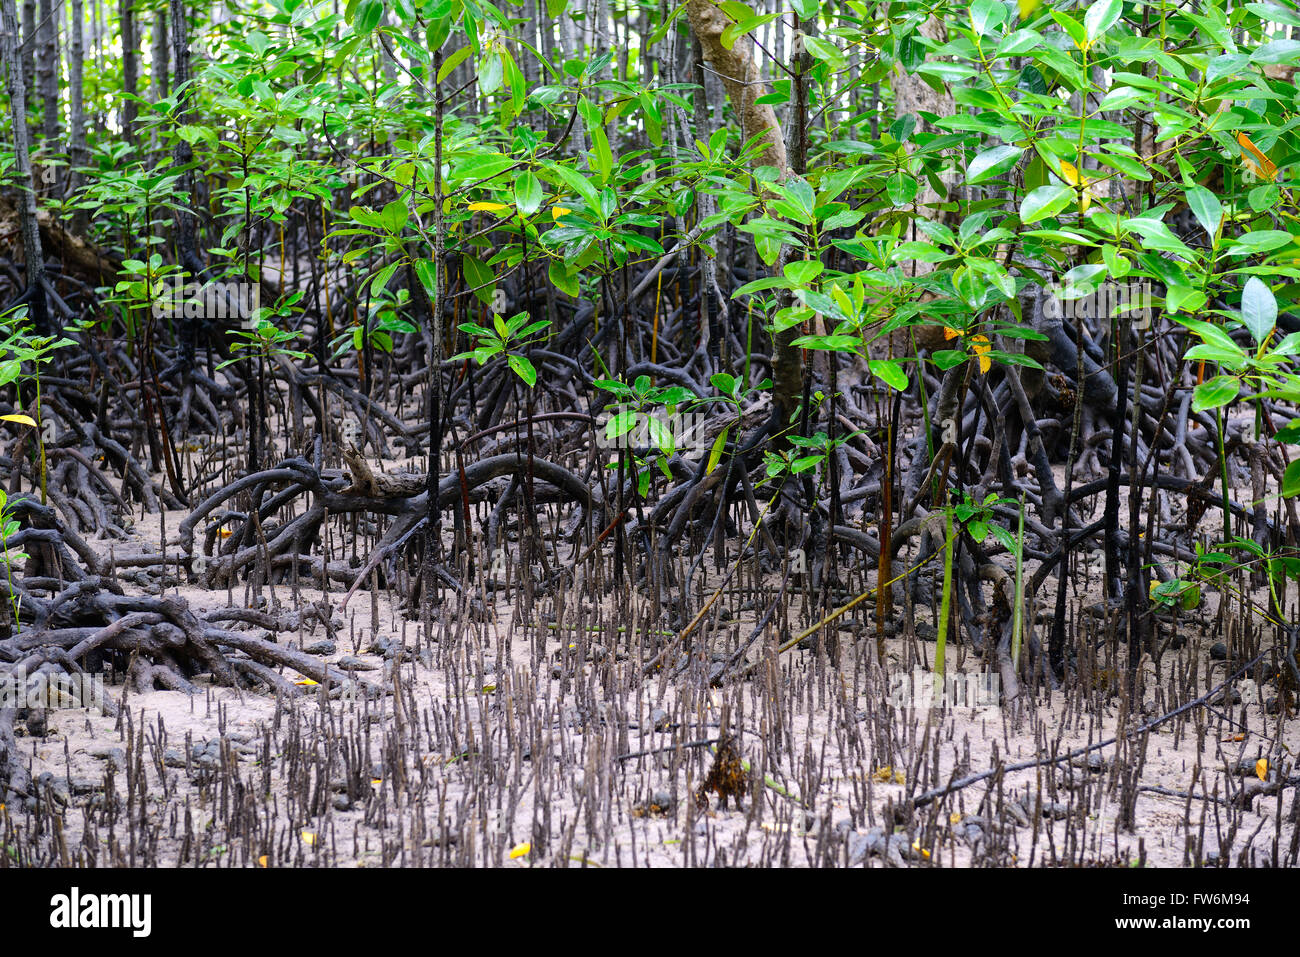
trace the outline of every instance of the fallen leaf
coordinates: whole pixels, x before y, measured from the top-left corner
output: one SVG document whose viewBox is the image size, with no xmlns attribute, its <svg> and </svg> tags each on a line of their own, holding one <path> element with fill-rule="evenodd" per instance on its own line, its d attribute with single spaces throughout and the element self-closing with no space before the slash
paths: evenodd
<svg viewBox="0 0 1300 957">
<path fill-rule="evenodd" d="M 34 427 L 37 425 L 36 421 L 27 415 L 19 414 L 6 414 L 0 416 L 0 420 L 13 422 Z"/>
<path fill-rule="evenodd" d="M 295 684 L 301 686 L 314 686 L 320 683 L 310 678 L 303 678 L 303 679 L 296 681 Z"/>
<path fill-rule="evenodd" d="M 268 865 L 268 855 L 263 855 L 258 858 L 258 865 L 263 868 L 266 868 Z"/>
<path fill-rule="evenodd" d="M 317 836 L 314 832 L 303 830 L 300 835 L 303 842 L 313 847 L 317 841 Z"/>
<path fill-rule="evenodd" d="M 1269 768 L 1269 764 L 1267 759 L 1261 758 L 1255 763 L 1255 772 L 1257 777 L 1262 781 L 1266 781 Z"/>
<path fill-rule="evenodd" d="M 515 859 L 520 858 L 528 855 L 531 850 L 531 844 L 527 841 L 514 846 L 509 853 L 509 859 Z"/>
</svg>

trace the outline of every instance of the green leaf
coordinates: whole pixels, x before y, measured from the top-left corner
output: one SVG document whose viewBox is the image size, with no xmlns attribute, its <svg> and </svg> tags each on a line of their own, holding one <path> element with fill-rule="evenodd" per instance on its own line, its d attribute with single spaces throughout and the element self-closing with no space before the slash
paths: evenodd
<svg viewBox="0 0 1300 957">
<path fill-rule="evenodd" d="M 537 378 L 537 372 L 530 360 L 521 355 L 510 354 L 506 357 L 510 367 L 530 388 L 535 385 Z"/>
<path fill-rule="evenodd" d="M 1014 167 L 1024 152 L 1021 148 L 1004 144 L 985 151 L 974 157 L 968 166 L 966 182 L 973 185 L 1001 175 Z"/>
<path fill-rule="evenodd" d="M 1240 390 L 1240 380 L 1234 376 L 1220 375 L 1207 380 L 1196 387 L 1193 394 L 1193 408 L 1197 411 L 1203 411 L 1220 407 L 1235 399 Z"/>
<path fill-rule="evenodd" d="M 421 260 L 416 262 L 414 266 L 417 278 L 431 300 L 436 299 L 436 280 L 437 268 L 435 263 L 431 260 Z"/>
<path fill-rule="evenodd" d="M 1074 201 L 1076 194 L 1072 187 L 1063 184 L 1042 186 L 1028 193 L 1021 205 L 1020 215 L 1022 223 L 1029 224 L 1045 218 L 1052 217 L 1066 208 Z"/>
<path fill-rule="evenodd" d="M 580 292 L 580 284 L 576 274 L 571 274 L 563 261 L 558 259 L 552 259 L 548 267 L 548 277 L 551 283 L 559 290 L 572 297 L 577 298 Z"/>
<path fill-rule="evenodd" d="M 569 167 L 555 163 L 548 163 L 548 169 L 557 175 L 570 188 L 579 194 L 587 205 L 588 209 L 595 213 L 599 210 L 601 205 L 598 191 L 585 177 Z"/>
<path fill-rule="evenodd" d="M 1188 205 L 1213 243 L 1223 216 L 1223 211 L 1220 201 L 1209 189 L 1199 185 L 1194 185 L 1187 188 L 1186 195 Z"/>
<path fill-rule="evenodd" d="M 908 388 L 909 380 L 899 363 L 893 360 L 882 359 L 869 361 L 869 367 L 874 375 L 896 390 L 903 391 Z"/>
<path fill-rule="evenodd" d="M 1114 26 L 1121 16 L 1123 7 L 1122 0 L 1101 0 L 1088 7 L 1084 20 L 1084 24 L 1087 38 L 1091 42 L 1102 36 Z"/>
<path fill-rule="evenodd" d="M 353 23 L 354 28 L 358 34 L 369 34 L 374 30 L 381 20 L 384 10 L 382 0 L 363 0 L 359 13 Z"/>
<path fill-rule="evenodd" d="M 817 59 L 828 64 L 832 70 L 837 71 L 844 69 L 847 65 L 847 59 L 837 47 L 823 38 L 811 36 L 804 36 L 804 44 L 809 53 Z"/>
<path fill-rule="evenodd" d="M 1270 288 L 1256 276 L 1250 276 L 1247 281 L 1242 294 L 1241 313 L 1243 323 L 1248 329 L 1257 344 L 1263 344 L 1272 332 L 1276 324 L 1278 310 L 1276 300 Z"/>
<path fill-rule="evenodd" d="M 607 439 L 612 441 L 626 434 L 635 426 L 637 417 L 635 410 L 629 409 L 623 409 L 609 419 L 606 423 L 605 431 Z"/>
<path fill-rule="evenodd" d="M 1005 18 L 1007 11 L 1001 0 L 974 0 L 969 9 L 972 28 L 977 35 L 984 36 L 1001 25 Z"/>
<path fill-rule="evenodd" d="M 721 372 L 713 374 L 709 379 L 712 385 L 725 395 L 731 396 L 735 395 L 736 385 L 735 377 L 728 373 Z"/>
<path fill-rule="evenodd" d="M 919 184 L 916 178 L 908 173 L 900 170 L 890 175 L 886 181 L 886 191 L 892 205 L 900 207 L 909 205 L 915 198 L 919 190 Z"/>
<path fill-rule="evenodd" d="M 1288 465 L 1284 473 L 1282 484 L 1281 494 L 1285 498 L 1293 497 L 1300 492 L 1300 459 L 1297 459 Z"/>
<path fill-rule="evenodd" d="M 516 179 L 514 190 L 516 207 L 521 215 L 527 217 L 536 212 L 542 202 L 543 192 L 541 184 L 537 177 L 530 171 L 523 171 Z"/>
<path fill-rule="evenodd" d="M 724 428 L 715 440 L 711 449 L 706 466 L 706 474 L 711 473 L 717 466 L 723 453 L 728 436 L 729 426 Z"/>
<path fill-rule="evenodd" d="M 462 256 L 462 266 L 466 281 L 480 300 L 489 306 L 492 302 L 495 283 L 495 274 L 490 268 L 471 255 L 466 254 Z"/>
<path fill-rule="evenodd" d="M 1274 437 L 1277 441 L 1288 444 L 1300 444 L 1300 419 L 1295 419 L 1279 430 Z"/>
<path fill-rule="evenodd" d="M 823 263 L 818 260 L 804 260 L 787 263 L 784 267 L 783 271 L 786 278 L 796 285 L 805 285 L 813 281 L 824 269 Z"/>
</svg>

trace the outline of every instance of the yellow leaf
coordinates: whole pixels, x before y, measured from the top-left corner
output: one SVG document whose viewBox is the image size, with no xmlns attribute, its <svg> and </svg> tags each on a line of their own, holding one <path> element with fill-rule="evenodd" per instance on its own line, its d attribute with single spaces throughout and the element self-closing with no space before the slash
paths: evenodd
<svg viewBox="0 0 1300 957">
<path fill-rule="evenodd" d="M 1038 8 L 1041 4 L 1041 0 L 1018 0 L 1018 5 L 1019 19 L 1023 21 L 1028 19 Z"/>
<path fill-rule="evenodd" d="M 268 866 L 268 855 L 263 855 L 258 858 L 258 863 L 260 867 L 265 868 Z"/>
<path fill-rule="evenodd" d="M 317 835 L 313 832 L 305 830 L 301 832 L 301 840 L 310 846 L 314 846 L 317 841 Z"/>
<path fill-rule="evenodd" d="M 516 859 L 528 855 L 531 850 L 531 844 L 528 842 L 523 842 L 512 848 L 509 854 L 509 859 Z"/>
<path fill-rule="evenodd" d="M 554 206 L 552 209 L 552 215 L 554 220 L 557 220 L 563 216 L 572 212 L 572 210 L 568 208 L 560 206 Z"/>
<path fill-rule="evenodd" d="M 497 212 L 509 209 L 509 207 L 503 204 L 492 202 L 481 201 L 470 203 L 467 208 L 473 211 L 482 211 Z"/>
<path fill-rule="evenodd" d="M 919 841 L 913 842 L 912 848 L 920 853 L 924 858 L 928 859 L 932 856 L 929 851 L 921 847 Z"/>
<path fill-rule="evenodd" d="M 978 359 L 980 372 L 984 374 L 988 373 L 991 367 L 991 360 L 987 355 L 991 348 L 989 340 L 985 335 L 977 335 L 970 339 L 971 345 L 974 352 Z"/>
<path fill-rule="evenodd" d="M 1063 160 L 1060 164 L 1062 178 L 1067 184 L 1080 190 L 1080 212 L 1086 212 L 1094 196 L 1090 187 L 1088 179 L 1082 175 L 1076 166 Z"/>
<path fill-rule="evenodd" d="M 1266 780 L 1269 767 L 1267 759 L 1261 758 L 1255 763 L 1255 772 L 1257 777 L 1262 781 Z"/>
<path fill-rule="evenodd" d="M 1237 141 L 1243 152 L 1243 164 L 1252 173 L 1261 179 L 1269 181 L 1275 180 L 1277 175 L 1277 167 L 1269 159 L 1251 140 L 1244 132 L 1237 131 L 1236 136 Z"/>
<path fill-rule="evenodd" d="M 958 812 L 954 812 L 950 814 L 950 824 L 955 825 L 961 822 L 963 815 Z"/>
<path fill-rule="evenodd" d="M 0 420 L 13 422 L 33 427 L 37 426 L 37 422 L 27 415 L 19 414 L 7 414 L 5 415 L 0 415 Z"/>
<path fill-rule="evenodd" d="M 945 326 L 944 331 L 945 340 L 955 339 L 961 337 L 961 331 Z"/>
<path fill-rule="evenodd" d="M 303 679 L 296 681 L 295 684 L 301 686 L 314 686 L 319 684 L 318 682 L 310 678 L 303 678 Z"/>
</svg>

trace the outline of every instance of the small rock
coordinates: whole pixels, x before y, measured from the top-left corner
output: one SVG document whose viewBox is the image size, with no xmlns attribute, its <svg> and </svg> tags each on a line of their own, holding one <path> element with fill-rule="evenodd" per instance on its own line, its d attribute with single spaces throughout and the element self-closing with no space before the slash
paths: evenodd
<svg viewBox="0 0 1300 957">
<path fill-rule="evenodd" d="M 1209 655 L 1212 660 L 1226 660 L 1228 652 L 1225 642 L 1215 642 L 1209 650 Z"/>
<path fill-rule="evenodd" d="M 954 829 L 956 833 L 964 842 L 973 847 L 983 842 L 986 838 L 986 833 L 980 821 L 972 819 L 960 822 Z"/>
<path fill-rule="evenodd" d="M 670 792 L 661 790 L 654 792 L 651 801 L 651 810 L 659 813 L 666 814 L 671 813 L 675 806 L 675 802 Z"/>
<path fill-rule="evenodd" d="M 28 715 L 25 722 L 28 734 L 33 737 L 44 737 L 49 733 L 47 718 L 43 710 L 33 709 Z"/>
<path fill-rule="evenodd" d="M 337 646 L 335 642 L 327 639 L 321 639 L 305 645 L 303 649 L 304 653 L 319 656 L 329 656 L 337 652 Z"/>
<path fill-rule="evenodd" d="M 652 726 L 655 731 L 664 731 L 669 730 L 671 722 L 669 713 L 665 710 L 661 708 L 655 708 L 650 715 L 650 721 Z"/>
<path fill-rule="evenodd" d="M 1011 801 L 1006 804 L 1008 813 L 1014 818 L 1018 826 L 1023 827 L 1029 826 L 1031 822 L 1028 814 L 1022 802 L 1020 801 Z"/>
<path fill-rule="evenodd" d="M 347 671 L 368 671 L 377 670 L 378 666 L 367 662 L 356 656 L 352 655 L 348 655 L 341 658 L 336 662 L 336 666 L 342 670 Z"/>
<path fill-rule="evenodd" d="M 111 767 L 116 770 L 123 770 L 126 766 L 126 757 L 122 748 L 109 745 L 102 745 L 87 749 L 87 754 L 94 759 L 108 762 Z"/>
<path fill-rule="evenodd" d="M 864 834 L 852 833 L 849 837 L 849 866 L 863 863 L 870 856 L 880 857 L 893 866 L 900 867 L 906 866 L 908 857 L 913 856 L 913 851 L 907 844 L 905 835 L 899 834 L 886 835 L 883 827 L 876 826 L 870 829 Z"/>
<path fill-rule="evenodd" d="M 334 795 L 332 802 L 334 809 L 338 811 L 346 811 L 352 808 L 352 802 L 346 793 Z"/>
<path fill-rule="evenodd" d="M 102 782 L 86 776 L 77 776 L 68 779 L 68 788 L 71 794 L 76 795 L 86 795 L 98 790 L 102 790 L 104 786 Z"/>
<path fill-rule="evenodd" d="M 187 763 L 184 753 L 178 748 L 173 747 L 165 749 L 163 757 L 163 764 L 168 767 L 179 768 L 185 768 Z"/>
<path fill-rule="evenodd" d="M 1093 751 L 1070 760 L 1073 767 L 1084 768 L 1093 773 L 1101 773 L 1110 767 L 1111 761 L 1099 752 Z"/>
<path fill-rule="evenodd" d="M 1068 817 L 1070 813 L 1070 806 L 1062 802 L 1045 802 L 1043 805 L 1043 816 L 1055 820 L 1062 820 Z"/>
</svg>

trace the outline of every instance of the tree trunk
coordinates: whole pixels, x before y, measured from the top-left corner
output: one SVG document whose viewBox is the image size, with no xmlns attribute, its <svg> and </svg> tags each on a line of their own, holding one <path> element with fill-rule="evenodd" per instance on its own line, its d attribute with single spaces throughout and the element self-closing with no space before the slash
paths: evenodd
<svg viewBox="0 0 1300 957">
<path fill-rule="evenodd" d="M 68 64 L 69 80 L 69 119 L 70 131 L 69 154 L 70 172 L 68 182 L 68 194 L 72 195 L 83 183 L 85 177 L 77 170 L 88 165 L 90 159 L 86 141 L 84 101 L 84 15 L 83 0 L 71 0 L 71 16 Z M 88 223 L 88 210 L 76 209 L 71 224 L 71 230 L 74 235 L 84 236 Z"/>
<path fill-rule="evenodd" d="M 39 49 L 38 92 L 42 102 L 42 150 L 48 163 L 51 154 L 63 152 L 59 144 L 59 73 L 60 59 L 58 39 L 59 22 L 61 18 L 62 2 L 56 3 L 52 0 L 40 0 L 40 18 L 37 31 L 37 44 Z M 42 179 L 43 192 L 49 193 L 57 180 L 51 167 L 47 167 L 48 172 Z"/>
<path fill-rule="evenodd" d="M 20 224 L 26 260 L 27 300 L 37 331 L 45 334 L 49 326 L 46 309 L 44 263 L 39 234 L 36 195 L 31 173 L 26 118 L 26 84 L 18 53 L 19 31 L 14 0 L 0 0 L 0 54 L 6 70 L 7 86 L 13 124 L 14 158 L 13 174 L 20 185 Z"/>
<path fill-rule="evenodd" d="M 161 6 L 155 14 L 151 34 L 151 97 L 154 102 L 167 98 L 169 91 L 169 64 L 168 9 Z"/>
<path fill-rule="evenodd" d="M 122 109 L 122 131 L 128 142 L 134 146 L 136 142 L 134 127 L 138 112 L 138 106 L 134 99 L 138 94 L 138 64 L 136 27 L 133 0 L 120 0 L 119 13 L 119 21 L 122 49 L 123 88 Z"/>
<path fill-rule="evenodd" d="M 789 175 L 785 141 L 772 106 L 756 102 L 767 91 L 752 55 L 753 41 L 747 36 L 739 38 L 730 49 L 723 47 L 721 36 L 730 21 L 710 0 L 688 0 L 686 11 L 692 30 L 699 42 L 708 68 L 720 75 L 724 88 L 742 127 L 742 142 L 761 135 L 762 148 L 758 156 L 758 164 L 775 167 L 783 180 Z M 801 351 L 790 344 L 799 333 L 793 328 L 775 336 L 773 361 L 774 409 L 778 430 L 785 428 L 798 403 L 803 379 Z"/>
</svg>

